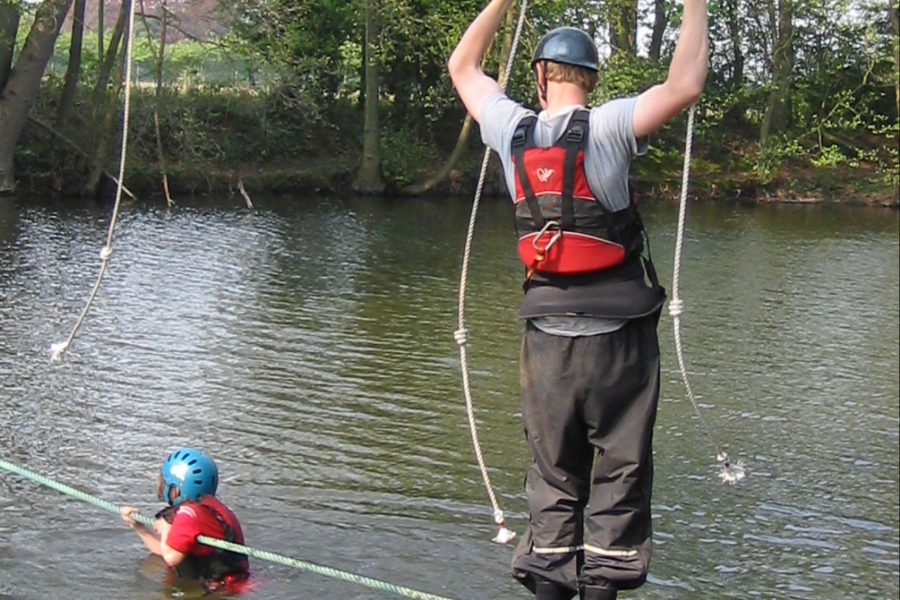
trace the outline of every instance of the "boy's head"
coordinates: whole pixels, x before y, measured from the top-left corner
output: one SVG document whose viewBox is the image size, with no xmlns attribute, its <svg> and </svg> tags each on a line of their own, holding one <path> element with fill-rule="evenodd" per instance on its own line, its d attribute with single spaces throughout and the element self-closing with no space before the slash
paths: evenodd
<svg viewBox="0 0 900 600">
<path fill-rule="evenodd" d="M 546 90 L 547 82 L 559 82 L 576 84 L 588 94 L 593 91 L 598 82 L 599 56 L 595 43 L 587 33 L 579 29 L 571 27 L 560 27 L 547 32 L 538 42 L 532 60 L 532 67 L 538 82 L 539 93 L 542 100 L 546 101 Z M 543 79 L 537 65 L 542 64 L 543 72 Z"/>
<path fill-rule="evenodd" d="M 205 495 L 215 495 L 218 483 L 218 469 L 210 457 L 201 451 L 193 448 L 180 448 L 169 455 L 161 468 L 158 478 L 157 494 L 160 500 L 164 500 L 171 506 L 176 506 L 185 501 L 195 501 Z"/>
</svg>

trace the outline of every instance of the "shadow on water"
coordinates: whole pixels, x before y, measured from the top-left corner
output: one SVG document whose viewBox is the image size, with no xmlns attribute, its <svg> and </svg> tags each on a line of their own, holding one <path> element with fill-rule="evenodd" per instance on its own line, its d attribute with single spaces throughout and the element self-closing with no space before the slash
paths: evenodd
<svg viewBox="0 0 900 600">
<path fill-rule="evenodd" d="M 249 545 L 450 598 L 528 598 L 507 574 L 512 548 L 493 545 L 489 504 L 472 454 L 462 398 L 455 330 L 460 267 L 470 205 L 443 199 L 398 201 L 319 197 L 302 199 L 254 198 L 254 212 L 217 198 L 183 203 L 171 212 L 152 205 L 127 205 L 120 216 L 109 271 L 86 324 L 61 362 L 49 363 L 49 345 L 67 336 L 95 280 L 109 216 L 104 207 L 39 199 L 0 204 L 0 456 L 111 501 L 153 510 L 153 474 L 169 448 L 192 443 L 211 451 L 222 472 L 221 497 L 240 515 Z M 706 416 L 732 456 L 748 462 L 750 477 L 741 487 L 723 487 L 715 477 L 713 448 L 693 416 L 675 362 L 670 318 L 664 315 L 659 328 L 664 357 L 662 399 L 656 436 L 655 550 L 649 585 L 626 597 L 660 599 L 896 597 L 898 593 L 900 349 L 900 238 L 896 211 L 824 206 L 690 205 L 682 270 L 683 338 L 691 379 Z M 146 551 L 118 518 L 10 475 L 0 477 L 0 597 L 154 599 L 172 595 L 160 580 L 146 575 Z M 522 533 L 528 515 L 520 483 L 529 459 L 517 411 L 520 268 L 513 251 L 511 217 L 504 201 L 483 203 L 470 266 L 466 304 L 469 367 L 485 461 L 511 528 Z M 384 598 L 392 595 L 254 560 L 264 585 L 246 598 Z M 670 287 L 677 207 L 648 204 L 644 212 L 660 277 Z"/>
</svg>

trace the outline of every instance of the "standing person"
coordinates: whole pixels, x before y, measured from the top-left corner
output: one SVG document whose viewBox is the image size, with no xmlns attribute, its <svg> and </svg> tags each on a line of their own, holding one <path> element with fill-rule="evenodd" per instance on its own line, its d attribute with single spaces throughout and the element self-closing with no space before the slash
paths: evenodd
<svg viewBox="0 0 900 600">
<path fill-rule="evenodd" d="M 199 535 L 244 545 L 243 530 L 233 512 L 215 497 L 218 485 L 218 470 L 212 459 L 202 451 L 192 448 L 180 448 L 171 453 L 162 466 L 157 479 L 157 493 L 159 500 L 167 502 L 168 507 L 157 513 L 153 529 L 134 521 L 130 515 L 139 511 L 126 505 L 120 509 L 122 519 L 134 529 L 151 552 L 161 556 L 167 565 L 174 568 L 179 576 L 200 581 L 210 591 L 224 588 L 239 592 L 250 573 L 247 556 L 205 545 L 197 541 Z"/>
<path fill-rule="evenodd" d="M 587 98 L 598 82 L 599 56 L 593 40 L 582 30 L 566 27 L 551 30 L 540 39 L 531 61 L 542 111 L 538 115 L 506 96 L 497 82 L 482 71 L 480 63 L 513 0 L 492 0 L 468 28 L 448 61 L 450 76 L 469 113 L 480 125 L 483 142 L 498 153 L 514 205 L 519 255 L 525 265 L 525 294 L 518 316 L 526 321 L 520 357 L 521 400 L 524 430 L 534 458 L 524 481 L 530 512 L 529 527 L 514 553 L 512 573 L 541 600 L 569 600 L 579 593 L 584 600 L 615 600 L 619 590 L 637 588 L 646 581 L 651 551 L 652 434 L 658 405 L 660 361 L 656 328 L 665 293 L 644 250 L 644 232 L 628 182 L 630 161 L 647 150 L 647 136 L 700 97 L 707 71 L 708 45 L 705 0 L 685 0 L 682 26 L 666 81 L 633 97 L 619 98 L 588 110 Z"/>
</svg>

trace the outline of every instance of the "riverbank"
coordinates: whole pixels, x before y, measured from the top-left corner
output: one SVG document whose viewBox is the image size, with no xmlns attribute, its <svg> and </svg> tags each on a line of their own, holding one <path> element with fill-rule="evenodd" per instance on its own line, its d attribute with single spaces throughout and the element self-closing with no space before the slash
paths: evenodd
<svg viewBox="0 0 900 600">
<path fill-rule="evenodd" d="M 732 166 L 721 163 L 728 157 L 714 156 L 702 147 L 697 147 L 692 161 L 689 197 L 710 201 L 729 201 L 747 203 L 830 203 L 900 208 L 898 190 L 874 164 L 818 166 L 796 160 L 784 161 L 763 180 L 746 156 Z M 225 194 L 239 195 L 241 185 L 248 195 L 353 194 L 353 183 L 361 158 L 356 150 L 332 150 L 318 155 L 263 161 L 212 162 L 208 160 L 174 161 L 167 163 L 165 173 L 171 197 Z M 35 193 L 77 197 L 83 196 L 84 167 L 71 160 L 62 167 L 58 158 L 41 149 L 39 137 L 32 137 L 26 141 L 22 155 L 26 158 L 17 166 L 18 180 L 16 193 Z M 676 152 L 661 157 L 640 158 L 633 163 L 632 178 L 641 198 L 676 202 L 681 192 L 682 158 Z M 444 166 L 434 149 L 428 158 L 400 154 L 383 157 L 387 179 L 400 173 L 406 182 L 386 182 L 384 196 L 413 196 L 402 185 L 428 180 Z M 420 195 L 438 195 L 471 199 L 476 189 L 480 173 L 481 149 L 473 141 L 471 150 L 449 176 Z M 126 172 L 125 187 L 139 200 L 164 197 L 163 172 L 158 163 L 151 162 L 146 154 L 135 159 L 132 152 Z M 507 192 L 496 158 L 492 163 L 483 190 L 485 197 L 505 196 Z M 108 197 L 116 187 L 110 174 L 102 179 L 97 196 Z M 107 173 L 117 173 L 118 169 L 111 165 Z"/>
<path fill-rule="evenodd" d="M 794 165 L 782 168 L 765 183 L 753 173 L 692 172 L 689 190 L 690 197 L 710 201 L 733 201 L 751 203 L 832 203 L 900 208 L 897 189 L 884 182 L 872 168 L 827 168 L 802 167 Z M 351 193 L 357 163 L 345 157 L 325 159 L 311 159 L 295 164 L 248 166 L 237 168 L 220 167 L 203 169 L 171 167 L 168 172 L 168 184 L 172 195 L 238 194 L 240 182 L 249 195 L 290 194 Z M 677 201 L 680 193 L 682 171 L 673 169 L 663 173 L 649 174 L 636 169 L 634 182 L 643 198 Z M 450 177 L 424 194 L 471 198 L 476 190 L 479 172 L 463 175 L 456 171 Z M 147 169 L 126 176 L 126 185 L 138 196 L 155 196 L 162 193 L 162 179 L 158 170 Z M 486 197 L 502 196 L 507 193 L 495 164 L 491 166 L 483 192 Z M 402 196 L 406 194 L 389 186 L 384 193 L 388 196 Z"/>
</svg>

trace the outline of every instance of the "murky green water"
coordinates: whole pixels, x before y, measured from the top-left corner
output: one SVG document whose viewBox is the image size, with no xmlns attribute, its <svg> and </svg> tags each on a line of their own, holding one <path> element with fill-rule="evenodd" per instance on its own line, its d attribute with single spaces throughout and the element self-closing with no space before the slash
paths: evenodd
<svg viewBox="0 0 900 600">
<path fill-rule="evenodd" d="M 121 216 L 109 271 L 86 324 L 62 362 L 50 363 L 50 344 L 66 339 L 95 280 L 109 215 L 98 207 L 0 199 L 0 457 L 111 501 L 153 510 L 153 473 L 172 446 L 197 444 L 214 454 L 224 478 L 219 494 L 239 514 L 250 546 L 459 600 L 529 597 L 507 574 L 512 548 L 494 545 L 489 503 L 471 449 L 462 393 L 458 350 L 453 338 L 462 250 L 470 208 L 466 202 L 311 199 L 258 200 L 252 213 L 226 198 L 177 208 L 127 207 Z M 671 319 L 665 314 L 660 324 L 665 373 L 656 440 L 655 549 L 650 583 L 627 599 L 897 598 L 900 587 L 900 414 L 900 242 L 897 211 L 821 206 L 690 206 L 682 272 L 683 341 L 693 387 L 718 438 L 751 469 L 748 480 L 734 488 L 718 483 L 712 447 L 686 401 L 675 359 Z M 0 599 L 157 599 L 173 595 L 139 541 L 115 515 L 0 471 Z M 486 464 L 512 530 L 523 531 L 527 508 L 520 485 L 529 458 L 518 417 L 519 269 L 507 204 L 491 200 L 481 210 L 466 296 L 470 373 Z M 253 563 L 262 585 L 248 599 L 371 599 L 397 596 L 258 560 Z M 670 288 L 676 207 L 647 205 L 644 211 L 660 276 Z"/>
</svg>

